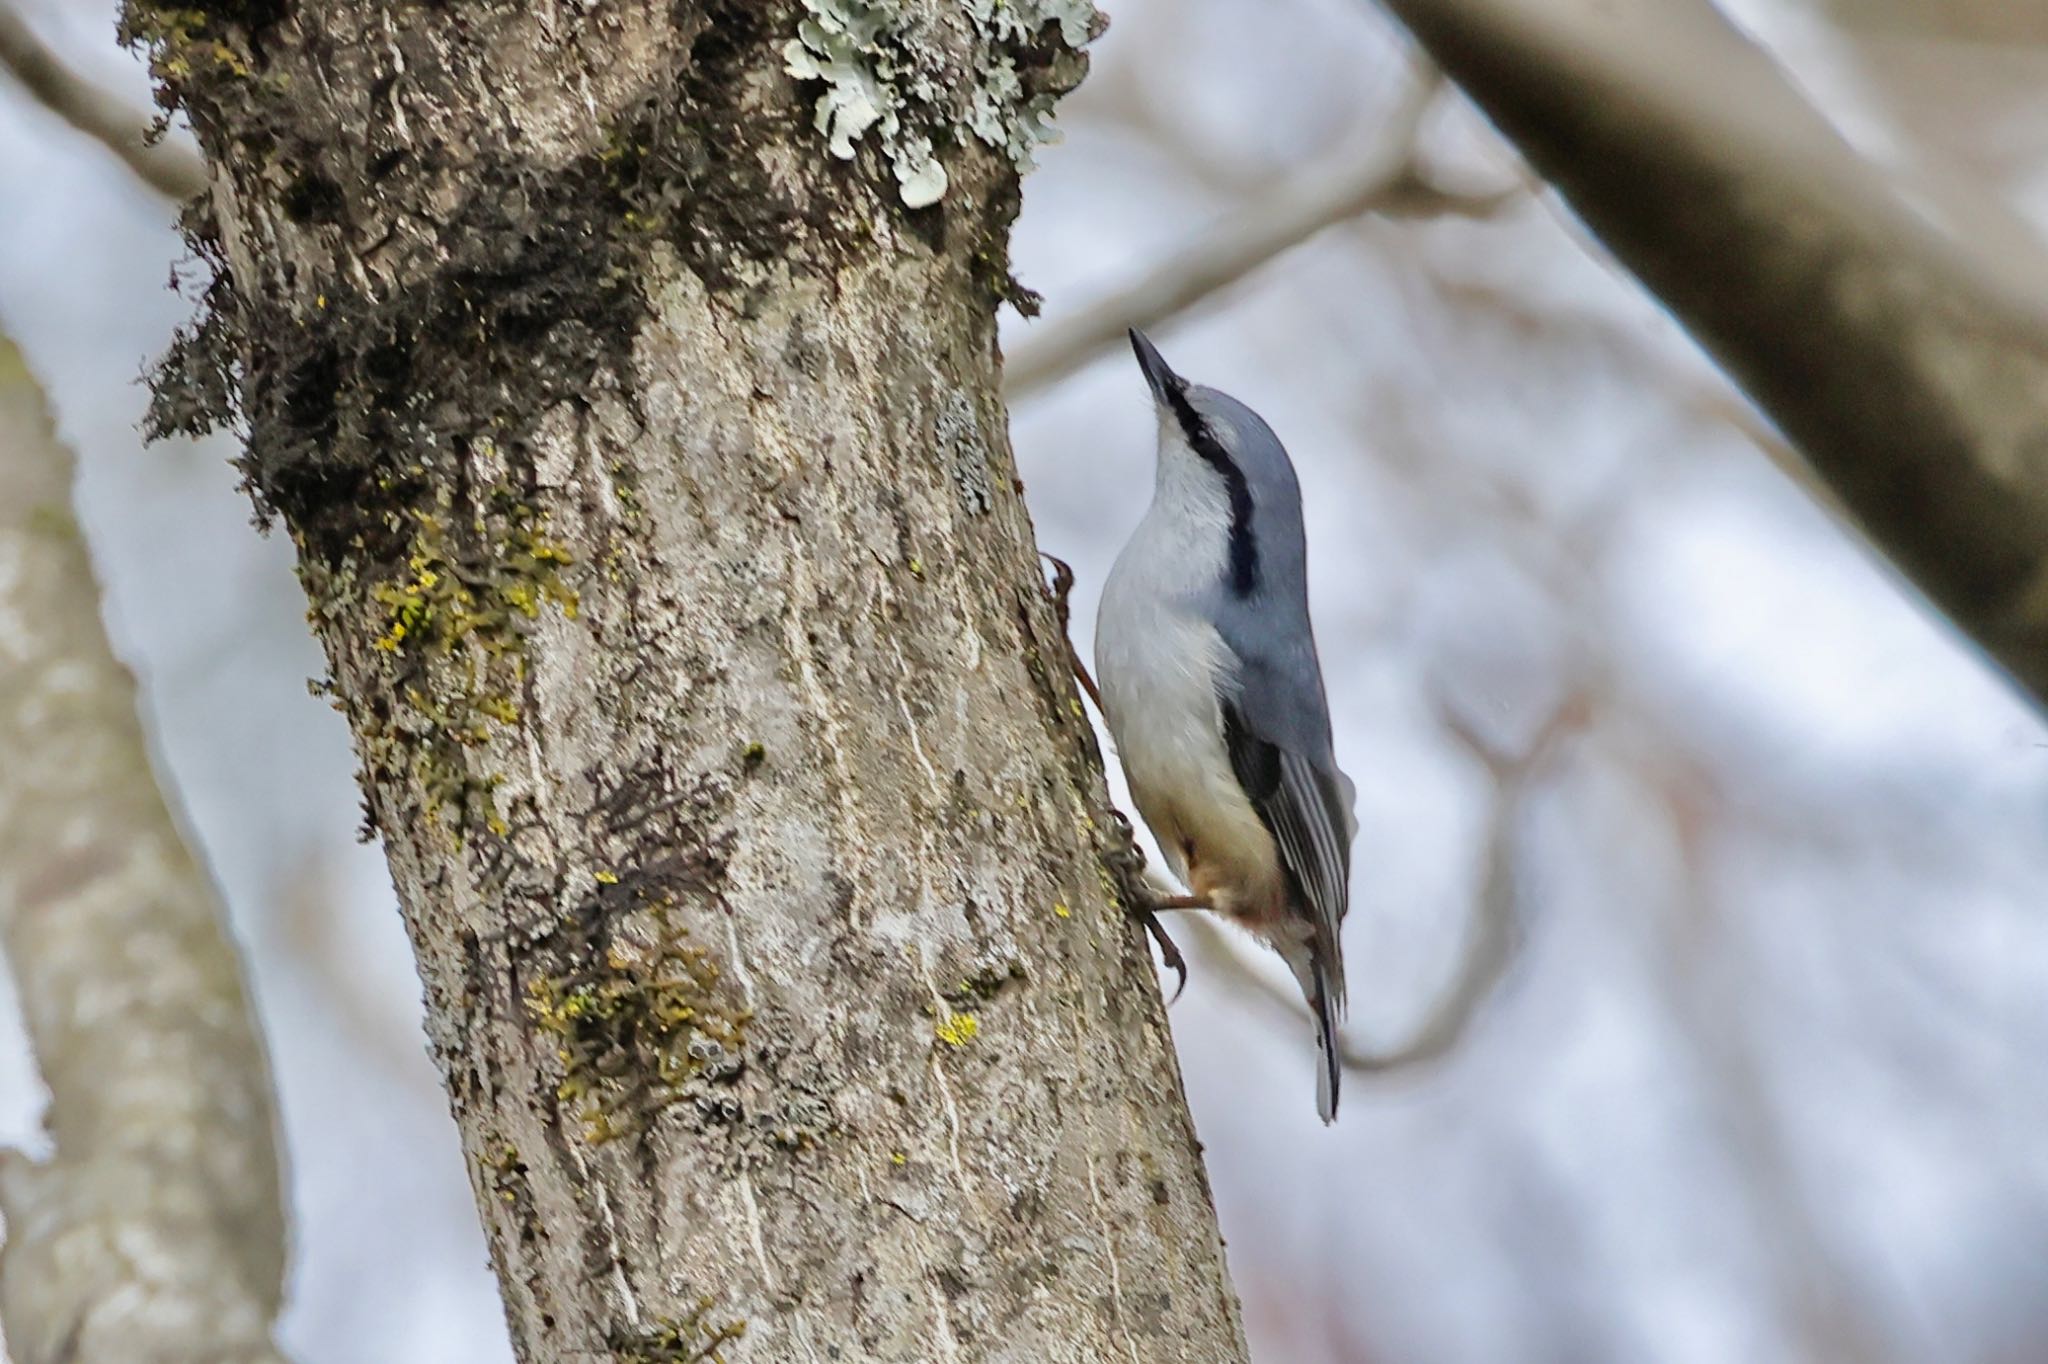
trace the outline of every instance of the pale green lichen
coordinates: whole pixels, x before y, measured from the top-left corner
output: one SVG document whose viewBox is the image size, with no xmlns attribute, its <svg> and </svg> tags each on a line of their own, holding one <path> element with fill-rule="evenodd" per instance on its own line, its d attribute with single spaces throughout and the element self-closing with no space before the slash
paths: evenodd
<svg viewBox="0 0 2048 1364">
<path fill-rule="evenodd" d="M 1036 147 L 1059 139 L 1049 120 L 1057 94 L 1049 91 L 1027 96 L 1013 53 L 1040 40 L 1051 25 L 1070 52 L 1077 52 L 1092 38 L 1099 18 L 1090 0 L 958 0 L 978 39 L 974 70 L 947 70 L 939 34 L 915 28 L 901 0 L 803 0 L 807 14 L 784 49 L 787 70 L 800 80 L 824 82 L 814 119 L 833 157 L 852 159 L 858 143 L 872 132 L 889 163 L 903 203 L 917 209 L 940 201 L 950 180 L 935 148 L 971 136 L 1005 153 L 1021 172 L 1032 168 Z"/>
<path fill-rule="evenodd" d="M 964 0 L 964 6 L 982 30 L 1003 41 L 1016 43 L 1029 42 L 1048 23 L 1057 23 L 1066 46 L 1077 49 L 1087 43 L 1093 35 L 1097 16 L 1093 5 L 1086 0 Z"/>
</svg>

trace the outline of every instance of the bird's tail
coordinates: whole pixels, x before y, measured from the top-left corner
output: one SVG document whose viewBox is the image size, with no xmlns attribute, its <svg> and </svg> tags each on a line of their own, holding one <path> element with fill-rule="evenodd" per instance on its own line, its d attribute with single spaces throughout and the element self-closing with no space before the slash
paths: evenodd
<svg viewBox="0 0 2048 1364">
<path fill-rule="evenodd" d="M 1316 1016 L 1320 1062 L 1317 1096 L 1318 1114 L 1326 1125 L 1333 1123 L 1336 1116 L 1342 1063 L 1338 1051 L 1337 1004 L 1327 976 L 1327 968 L 1319 954 L 1311 967 L 1315 982 L 1310 1001 Z"/>
<path fill-rule="evenodd" d="M 1317 1101 L 1319 1114 L 1325 1125 L 1334 1122 L 1338 1102 L 1341 1068 L 1338 1025 L 1344 1002 L 1341 962 L 1314 942 L 1301 942 L 1284 947 L 1281 953 L 1298 981 L 1316 1026 L 1319 1055 Z"/>
</svg>

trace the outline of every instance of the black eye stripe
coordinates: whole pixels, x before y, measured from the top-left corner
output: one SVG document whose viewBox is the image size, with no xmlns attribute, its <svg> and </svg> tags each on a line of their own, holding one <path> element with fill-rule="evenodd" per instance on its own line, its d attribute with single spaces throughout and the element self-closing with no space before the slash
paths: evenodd
<svg viewBox="0 0 2048 1364">
<path fill-rule="evenodd" d="M 1166 384 L 1166 398 L 1192 450 L 1219 473 L 1226 483 L 1231 513 L 1228 580 L 1234 593 L 1243 598 L 1256 590 L 1259 580 L 1258 549 L 1251 532 L 1253 501 L 1245 474 L 1229 455 L 1187 397 L 1185 380 Z"/>
</svg>

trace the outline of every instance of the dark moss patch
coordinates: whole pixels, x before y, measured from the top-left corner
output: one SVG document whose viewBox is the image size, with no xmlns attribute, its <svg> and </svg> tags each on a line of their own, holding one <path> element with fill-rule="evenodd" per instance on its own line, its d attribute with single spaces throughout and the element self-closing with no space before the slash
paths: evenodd
<svg viewBox="0 0 2048 1364">
<path fill-rule="evenodd" d="M 529 1167 L 511 1142 L 498 1142 L 491 1145 L 478 1162 L 480 1173 L 492 1196 L 504 1208 L 504 1216 L 515 1226 L 521 1243 L 532 1244 L 538 1237 L 537 1218 L 531 1195 Z"/>
<path fill-rule="evenodd" d="M 734 1001 L 711 951 L 695 941 L 675 913 L 685 898 L 699 897 L 723 869 L 715 853 L 707 852 L 644 868 L 594 872 L 592 890 L 564 930 L 566 968 L 531 981 L 526 1005 L 538 1029 L 553 1041 L 562 1072 L 555 1099 L 577 1120 L 584 1140 L 597 1145 L 632 1133 L 669 1105 L 693 1098 L 701 1112 L 737 1111 L 737 1104 L 719 1095 L 743 1074 L 750 1013 Z"/>
<path fill-rule="evenodd" d="M 245 436 L 242 470 L 262 521 L 281 516 L 307 553 L 330 567 L 400 551 L 379 530 L 391 510 L 461 477 L 448 453 L 484 437 L 496 441 L 515 470 L 543 414 L 624 385 L 632 346 L 648 315 L 650 256 L 662 242 L 713 291 L 744 290 L 776 269 L 827 268 L 844 254 L 852 183 L 834 166 L 819 185 L 792 187 L 767 174 L 764 148 L 814 137 L 799 100 L 762 99 L 762 72 L 780 72 L 790 6 L 725 1 L 678 8 L 675 66 L 609 126 L 587 154 L 541 165 L 479 110 L 472 158 L 454 165 L 431 139 L 409 151 L 360 118 L 363 91 L 332 88 L 316 49 L 333 38 L 315 29 L 305 49 L 271 54 L 300 65 L 274 70 L 257 36 L 275 15 L 257 4 L 170 11 L 132 0 L 123 32 L 148 46 L 172 102 L 188 109 L 209 153 L 233 164 L 244 190 L 269 189 L 273 218 L 302 234 L 279 279 L 237 279 L 228 267 L 216 224 L 199 210 L 185 224 L 195 254 L 212 272 L 199 320 L 178 336 L 155 376 L 151 431 L 192 433 L 229 425 Z M 409 55 L 407 80 L 459 113 L 476 98 L 431 58 L 452 48 L 485 50 L 519 12 L 489 6 L 457 16 L 434 8 L 406 12 L 392 44 Z M 382 251 L 367 289 L 359 262 L 366 249 Z"/>
<path fill-rule="evenodd" d="M 767 58 L 780 76 L 783 44 L 795 27 L 792 7 L 745 0 L 714 0 L 678 23 L 696 32 L 676 89 L 652 92 L 614 126 L 605 153 L 620 219 L 629 229 L 669 242 L 683 264 L 715 292 L 743 286 L 760 262 L 782 262 L 798 270 L 835 264 L 849 235 L 862 236 L 856 227 L 857 187 L 845 169 L 818 157 L 823 189 L 800 198 L 767 171 L 759 154 L 766 143 L 790 144 L 816 154 L 806 102 L 792 98 L 764 108 L 743 100 L 749 76 Z"/>
<path fill-rule="evenodd" d="M 345 206 L 341 188 L 333 179 L 316 171 L 301 171 L 292 180 L 281 198 L 286 217 L 297 223 L 331 223 L 339 221 Z"/>
<path fill-rule="evenodd" d="M 628 262 L 601 241 L 578 243 L 564 225 L 589 214 L 588 185 L 573 169 L 529 189 L 523 212 L 480 195 L 450 236 L 458 244 L 433 277 L 388 299 L 373 301 L 346 287 L 319 298 L 318 316 L 303 320 L 269 304 L 235 320 L 263 342 L 248 347 L 241 397 L 249 436 L 242 472 L 262 514 L 280 514 L 309 551 L 331 565 L 376 548 L 376 523 L 390 493 L 403 505 L 418 494 L 408 483 L 447 484 L 458 472 L 421 458 L 418 479 L 392 478 L 394 452 L 459 450 L 482 438 L 499 443 L 512 467 L 529 466 L 523 439 L 544 413 L 561 403 L 581 403 L 620 374 L 646 308 Z"/>
</svg>

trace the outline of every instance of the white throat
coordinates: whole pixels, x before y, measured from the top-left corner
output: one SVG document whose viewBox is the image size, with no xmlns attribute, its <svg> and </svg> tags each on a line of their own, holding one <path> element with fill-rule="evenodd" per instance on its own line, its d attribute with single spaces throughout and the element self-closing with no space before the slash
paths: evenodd
<svg viewBox="0 0 2048 1364">
<path fill-rule="evenodd" d="M 1223 476 L 1190 447 L 1172 413 L 1161 410 L 1153 499 L 1117 566 L 1150 581 L 1152 588 L 1168 592 L 1204 590 L 1215 582 L 1225 567 L 1231 521 L 1230 495 Z"/>
</svg>

